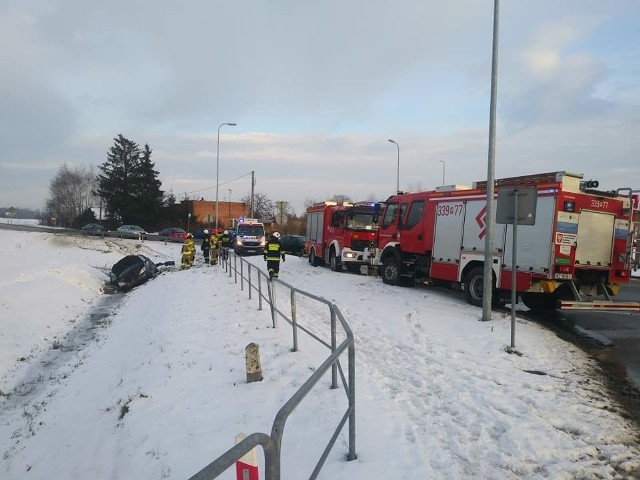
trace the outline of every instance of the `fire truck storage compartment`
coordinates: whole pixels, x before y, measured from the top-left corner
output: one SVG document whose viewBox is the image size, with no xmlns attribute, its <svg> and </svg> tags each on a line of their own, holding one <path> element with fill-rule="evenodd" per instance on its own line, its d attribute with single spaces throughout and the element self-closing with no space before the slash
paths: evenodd
<svg viewBox="0 0 640 480">
<path fill-rule="evenodd" d="M 552 245 L 553 243 L 552 234 L 555 215 L 555 204 L 556 198 L 552 196 L 539 196 L 537 201 L 535 225 L 517 225 L 517 267 L 520 272 L 547 274 L 551 264 Z M 508 224 L 505 245 L 504 268 L 508 270 L 512 270 L 513 234 L 513 226 Z"/>
<path fill-rule="evenodd" d="M 611 266 L 612 245 L 615 219 L 615 215 L 604 212 L 597 212 L 583 209 L 580 213 L 578 224 L 577 242 L 575 260 L 576 265 L 586 265 L 607 267 Z"/>
<path fill-rule="evenodd" d="M 486 209 L 486 199 L 480 200 L 472 200 L 466 202 L 462 243 L 461 247 L 461 251 L 466 253 L 481 252 L 485 251 L 485 240 L 487 224 Z M 504 225 L 495 225 L 495 208 L 493 221 L 494 227 L 494 237 L 493 254 L 498 255 L 503 251 L 504 245 Z"/>
<path fill-rule="evenodd" d="M 458 263 L 460 256 L 460 247 L 462 239 L 464 214 L 466 203 L 461 201 L 451 202 L 443 202 L 438 203 L 436 207 L 436 219 L 434 245 L 432 253 L 433 261 L 444 263 Z"/>
<path fill-rule="evenodd" d="M 315 243 L 322 244 L 323 238 L 323 233 L 324 211 L 308 213 L 307 220 L 306 239 Z"/>
</svg>

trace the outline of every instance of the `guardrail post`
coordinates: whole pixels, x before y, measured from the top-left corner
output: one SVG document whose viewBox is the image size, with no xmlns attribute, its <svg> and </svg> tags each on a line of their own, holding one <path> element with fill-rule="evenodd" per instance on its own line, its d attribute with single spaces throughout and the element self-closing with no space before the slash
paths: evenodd
<svg viewBox="0 0 640 480">
<path fill-rule="evenodd" d="M 245 290 L 244 289 L 244 260 L 242 260 L 240 264 L 240 281 L 241 291 Z"/>
<path fill-rule="evenodd" d="M 348 346 L 348 362 L 349 378 L 348 382 L 349 388 L 348 397 L 348 401 L 351 412 L 349 416 L 349 446 L 348 459 L 349 461 L 357 459 L 356 450 L 356 443 L 355 441 L 356 433 L 355 392 L 356 379 L 355 366 L 355 346 L 353 342 Z"/>
<path fill-rule="evenodd" d="M 331 326 L 330 324 L 331 332 L 331 351 L 333 354 L 336 350 L 337 343 L 336 338 L 336 318 L 335 307 L 331 304 L 330 309 Z M 331 389 L 338 389 L 337 376 L 337 361 L 332 364 L 332 380 Z"/>
<path fill-rule="evenodd" d="M 293 346 L 292 351 L 294 352 L 298 351 L 297 323 L 295 291 L 291 290 L 290 296 L 291 306 L 291 318 L 292 324 L 293 342 Z"/>
<path fill-rule="evenodd" d="M 237 283 L 237 272 L 238 274 L 237 265 L 237 258 L 239 257 L 235 257 L 234 262 L 234 283 L 238 284 Z"/>
<path fill-rule="evenodd" d="M 258 272 L 258 298 L 259 304 L 258 309 L 259 311 L 262 310 L 262 293 L 261 282 L 262 274 L 261 276 L 259 269 Z"/>
<path fill-rule="evenodd" d="M 248 285 L 248 297 L 250 301 L 252 298 L 252 290 L 251 271 L 251 264 L 248 264 L 248 281 L 247 279 Z"/>
<path fill-rule="evenodd" d="M 275 280 L 271 279 L 268 282 L 269 300 L 271 309 L 272 323 L 273 328 L 276 328 L 276 301 L 275 284 Z"/>
</svg>

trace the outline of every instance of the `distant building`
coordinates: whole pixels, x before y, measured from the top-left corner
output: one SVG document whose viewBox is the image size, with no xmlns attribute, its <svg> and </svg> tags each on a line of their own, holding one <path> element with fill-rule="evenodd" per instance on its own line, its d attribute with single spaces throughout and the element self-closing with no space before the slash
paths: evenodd
<svg viewBox="0 0 640 480">
<path fill-rule="evenodd" d="M 248 208 L 243 202 L 235 202 L 219 201 L 218 223 L 219 228 L 226 229 L 235 227 L 235 220 L 240 217 L 248 217 Z M 204 200 L 187 200 L 188 210 L 192 215 L 191 222 L 207 226 L 212 227 L 215 222 L 215 212 L 216 202 Z"/>
</svg>

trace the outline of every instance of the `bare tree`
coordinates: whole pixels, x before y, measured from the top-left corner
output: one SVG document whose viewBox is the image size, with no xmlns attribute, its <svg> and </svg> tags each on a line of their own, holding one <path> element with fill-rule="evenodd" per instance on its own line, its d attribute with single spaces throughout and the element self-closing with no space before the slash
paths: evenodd
<svg viewBox="0 0 640 480">
<path fill-rule="evenodd" d="M 76 218 L 80 216 L 83 212 L 93 206 L 94 198 L 93 192 L 94 186 L 95 176 L 92 168 L 79 167 L 71 170 L 65 163 L 59 170 L 49 186 L 50 198 L 46 200 L 46 205 L 49 215 L 55 216 L 57 224 L 65 226 L 71 226 Z"/>
<path fill-rule="evenodd" d="M 275 212 L 275 205 L 273 201 L 266 196 L 266 194 L 256 192 L 254 195 L 254 217 L 260 219 L 270 219 L 274 218 Z M 249 207 L 251 203 L 251 196 L 248 194 L 243 197 L 239 200 Z"/>
</svg>

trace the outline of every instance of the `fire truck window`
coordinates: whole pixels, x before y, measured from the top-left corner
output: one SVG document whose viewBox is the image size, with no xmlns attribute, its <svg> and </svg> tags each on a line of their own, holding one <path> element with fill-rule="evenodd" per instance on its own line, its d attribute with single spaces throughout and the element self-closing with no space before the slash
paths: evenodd
<svg viewBox="0 0 640 480">
<path fill-rule="evenodd" d="M 402 225 L 405 217 L 405 212 L 406 214 L 408 204 L 406 203 L 404 203 L 400 205 L 399 221 L 399 225 Z"/>
<path fill-rule="evenodd" d="M 332 215 L 332 221 L 331 223 L 333 227 L 340 227 L 344 225 L 344 212 L 342 211 L 337 211 L 339 212 L 334 212 Z"/>
<path fill-rule="evenodd" d="M 421 219 L 424 208 L 424 200 L 420 200 L 412 203 L 407 216 L 406 226 L 411 227 L 415 226 Z"/>
<path fill-rule="evenodd" d="M 347 228 L 352 229 L 359 229 L 370 230 L 375 228 L 374 215 L 371 213 L 350 213 L 348 216 Z"/>
<path fill-rule="evenodd" d="M 395 220 L 398 209 L 398 204 L 388 204 L 383 219 L 382 228 L 386 228 L 390 226 Z"/>
</svg>

